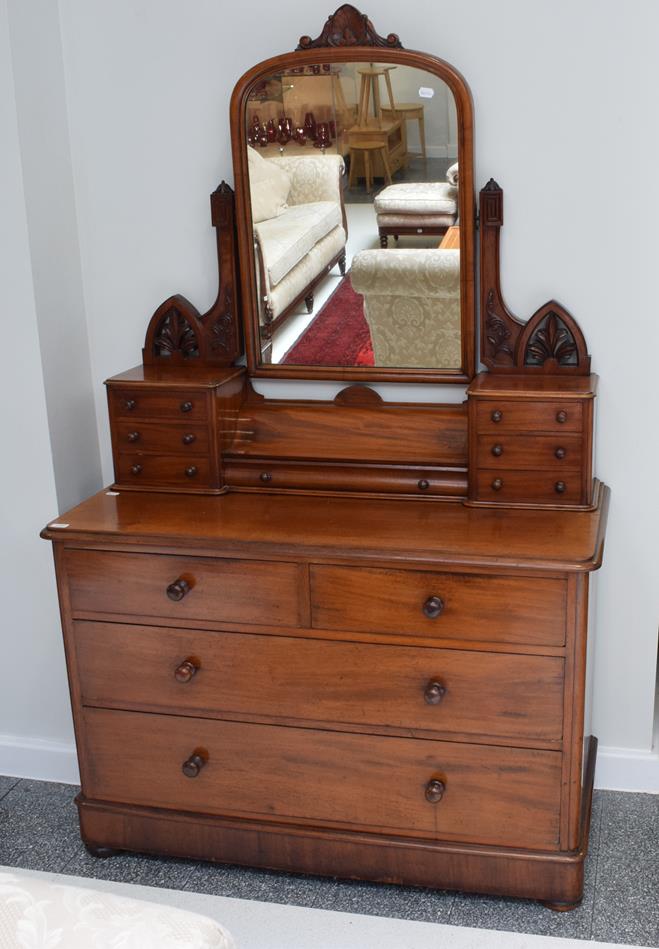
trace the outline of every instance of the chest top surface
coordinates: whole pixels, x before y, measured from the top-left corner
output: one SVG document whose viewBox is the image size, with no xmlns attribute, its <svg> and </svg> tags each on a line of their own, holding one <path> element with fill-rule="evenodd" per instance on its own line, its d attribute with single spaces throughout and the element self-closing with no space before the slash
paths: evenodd
<svg viewBox="0 0 659 949">
<path fill-rule="evenodd" d="M 598 486 L 597 507 L 588 511 L 472 509 L 459 503 L 325 496 L 230 493 L 218 497 L 100 492 L 53 522 L 67 527 L 46 527 L 42 536 L 57 541 L 124 543 L 161 546 L 173 545 L 247 556 L 294 555 L 298 558 L 318 556 L 328 557 L 475 564 L 584 571 L 596 570 L 601 561 L 609 493 L 605 486 Z"/>
</svg>

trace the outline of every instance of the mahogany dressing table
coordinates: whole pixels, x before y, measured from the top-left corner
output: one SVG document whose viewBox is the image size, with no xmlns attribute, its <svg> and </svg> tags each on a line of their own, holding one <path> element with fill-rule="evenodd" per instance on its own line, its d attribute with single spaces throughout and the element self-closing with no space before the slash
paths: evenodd
<svg viewBox="0 0 659 949">
<path fill-rule="evenodd" d="M 107 381 L 116 482 L 43 529 L 54 549 L 82 788 L 77 800 L 83 841 L 98 856 L 128 850 L 311 873 L 536 898 L 557 909 L 572 909 L 582 895 L 597 740 L 584 734 L 589 578 L 602 561 L 608 492 L 592 475 L 593 404 L 597 388 L 582 332 L 567 311 L 552 300 L 523 323 L 506 309 L 499 285 L 499 232 L 503 222 L 503 193 L 493 180 L 480 192 L 480 360 L 486 371 L 476 374 L 472 103 L 463 77 L 440 59 L 403 49 L 395 33 L 381 38 L 367 19 L 347 4 L 335 12 L 316 41 L 304 36 L 297 51 L 256 66 L 239 81 L 231 104 L 236 195 L 224 184 L 210 197 L 219 261 L 219 297 L 205 315 L 180 295 L 163 302 L 148 324 L 142 365 Z M 260 318 L 263 293 L 253 245 L 268 236 L 255 217 L 256 185 L 247 171 L 248 124 L 270 75 L 323 75 L 323 67 L 392 64 L 402 69 L 425 69 L 427 86 L 454 96 L 458 139 L 460 225 L 448 250 L 430 242 L 435 254 L 459 254 L 459 365 L 292 366 L 276 358 L 276 332 Z M 384 380 L 468 384 L 466 403 L 386 402 L 367 383 Z M 332 401 L 268 399 L 253 391 L 251 378 L 343 379 L 346 385 Z M 426 134 L 431 155 L 433 120 L 426 105 Z M 311 184 L 317 166 L 304 156 Z"/>
</svg>

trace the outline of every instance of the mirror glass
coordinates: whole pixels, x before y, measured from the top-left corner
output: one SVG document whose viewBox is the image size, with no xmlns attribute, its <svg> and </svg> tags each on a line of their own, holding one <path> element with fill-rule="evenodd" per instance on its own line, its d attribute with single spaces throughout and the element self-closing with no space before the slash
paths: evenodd
<svg viewBox="0 0 659 949">
<path fill-rule="evenodd" d="M 458 216 L 459 165 L 456 108 L 451 89 L 435 75 L 403 64 L 352 62 L 296 67 L 262 79 L 249 95 L 245 114 L 261 359 L 262 365 L 455 369 L 462 365 L 461 329 L 460 234 Z"/>
</svg>

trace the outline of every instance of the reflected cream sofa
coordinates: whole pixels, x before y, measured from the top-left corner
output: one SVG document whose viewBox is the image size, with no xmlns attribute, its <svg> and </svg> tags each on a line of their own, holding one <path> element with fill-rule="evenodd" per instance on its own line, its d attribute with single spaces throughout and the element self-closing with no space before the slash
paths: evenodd
<svg viewBox="0 0 659 949">
<path fill-rule="evenodd" d="M 250 147 L 248 153 L 250 184 L 262 336 L 267 340 L 300 301 L 304 300 L 309 313 L 313 308 L 313 288 L 336 263 L 345 274 L 345 250 L 347 231 L 342 182 L 344 166 L 342 156 L 312 154 L 300 156 L 265 158 L 255 149 Z"/>
<path fill-rule="evenodd" d="M 350 275 L 353 289 L 364 297 L 364 314 L 370 330 L 376 366 L 429 368 L 459 368 L 461 364 L 460 250 L 426 249 L 362 250 L 353 259 Z"/>
</svg>

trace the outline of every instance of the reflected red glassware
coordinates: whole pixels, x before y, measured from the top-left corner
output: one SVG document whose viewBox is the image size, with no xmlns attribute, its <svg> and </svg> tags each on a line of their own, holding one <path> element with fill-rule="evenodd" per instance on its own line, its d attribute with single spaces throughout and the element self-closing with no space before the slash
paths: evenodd
<svg viewBox="0 0 659 949">
<path fill-rule="evenodd" d="M 314 141 L 316 137 L 316 123 L 312 112 L 306 112 L 304 120 L 304 128 L 306 137 Z"/>
<path fill-rule="evenodd" d="M 275 142 L 277 138 L 277 128 L 275 124 L 274 119 L 270 119 L 267 124 L 266 128 L 267 138 L 270 143 Z"/>
<path fill-rule="evenodd" d="M 259 115 L 258 113 L 254 113 L 252 117 L 251 124 L 252 128 L 259 129 L 261 124 Z"/>
<path fill-rule="evenodd" d="M 317 124 L 316 131 L 316 140 L 313 147 L 325 148 L 331 145 L 331 141 L 328 122 L 321 122 Z"/>
<path fill-rule="evenodd" d="M 269 139 L 268 132 L 265 126 L 262 126 L 260 130 L 258 139 L 260 147 L 267 147 L 269 143 Z"/>
<path fill-rule="evenodd" d="M 306 144 L 306 138 L 305 129 L 302 127 L 297 127 L 295 130 L 294 137 L 297 143 L 303 146 Z"/>
</svg>

